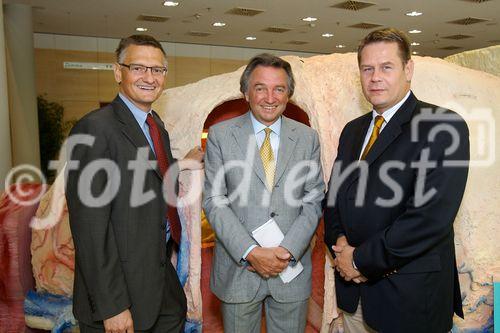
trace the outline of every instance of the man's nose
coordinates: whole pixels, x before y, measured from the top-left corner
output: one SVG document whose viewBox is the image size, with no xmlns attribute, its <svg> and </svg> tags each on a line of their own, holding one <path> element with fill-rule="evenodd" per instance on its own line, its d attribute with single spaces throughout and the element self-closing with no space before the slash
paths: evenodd
<svg viewBox="0 0 500 333">
<path fill-rule="evenodd" d="M 143 76 L 143 81 L 150 83 L 154 82 L 154 77 L 152 73 L 152 68 L 147 68 L 146 71 Z"/>
<path fill-rule="evenodd" d="M 275 101 L 275 97 L 273 91 L 271 90 L 267 90 L 266 93 L 265 99 L 266 103 L 269 103 L 270 104 L 274 102 Z"/>
<path fill-rule="evenodd" d="M 379 69 L 375 68 L 373 71 L 371 78 L 372 79 L 370 80 L 375 82 L 380 81 L 381 77 L 380 75 L 381 73 Z"/>
</svg>

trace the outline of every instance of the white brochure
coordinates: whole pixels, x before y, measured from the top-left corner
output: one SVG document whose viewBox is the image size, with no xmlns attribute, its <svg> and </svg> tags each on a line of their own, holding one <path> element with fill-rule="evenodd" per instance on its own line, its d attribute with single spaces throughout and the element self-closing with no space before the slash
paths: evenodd
<svg viewBox="0 0 500 333">
<path fill-rule="evenodd" d="M 258 242 L 260 246 L 265 247 L 278 247 L 284 238 L 284 234 L 280 229 L 275 220 L 272 218 L 259 227 L 252 231 L 252 235 L 254 239 Z M 293 266 L 289 265 L 286 269 L 279 274 L 283 282 L 287 283 L 291 281 L 303 271 L 303 266 L 299 261 Z"/>
</svg>

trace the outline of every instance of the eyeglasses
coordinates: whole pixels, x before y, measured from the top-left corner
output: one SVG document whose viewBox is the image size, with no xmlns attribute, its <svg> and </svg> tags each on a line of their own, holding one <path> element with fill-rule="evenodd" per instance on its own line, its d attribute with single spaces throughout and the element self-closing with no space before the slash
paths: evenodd
<svg viewBox="0 0 500 333">
<path fill-rule="evenodd" d="M 119 63 L 120 66 L 123 66 L 129 69 L 132 74 L 137 75 L 142 75 L 146 74 L 147 70 L 150 69 L 153 76 L 165 76 L 167 72 L 167 68 L 165 67 L 149 66 L 145 66 L 136 64 L 132 64 L 128 65 L 127 64 Z"/>
</svg>

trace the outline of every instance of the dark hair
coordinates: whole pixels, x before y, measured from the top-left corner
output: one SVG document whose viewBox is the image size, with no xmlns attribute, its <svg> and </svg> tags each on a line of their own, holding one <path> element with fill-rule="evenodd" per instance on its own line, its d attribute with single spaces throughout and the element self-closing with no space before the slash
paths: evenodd
<svg viewBox="0 0 500 333">
<path fill-rule="evenodd" d="M 409 40 L 406 34 L 403 32 L 394 28 L 384 28 L 382 29 L 376 30 L 368 34 L 361 42 L 358 48 L 357 55 L 359 66 L 361 59 L 361 53 L 365 46 L 373 43 L 382 42 L 392 42 L 397 43 L 399 51 L 403 64 L 405 64 L 411 59 L 410 46 Z"/>
<path fill-rule="evenodd" d="M 250 76 L 257 66 L 271 67 L 284 69 L 288 77 L 288 96 L 291 97 L 294 91 L 295 83 L 290 63 L 278 57 L 268 53 L 264 53 L 256 56 L 251 59 L 242 74 L 240 80 L 240 90 L 244 95 L 248 90 L 248 84 Z"/>
<path fill-rule="evenodd" d="M 138 35 L 132 35 L 128 37 L 121 39 L 119 44 L 115 52 L 116 54 L 116 58 L 118 63 L 122 63 L 125 56 L 126 49 L 131 45 L 150 46 L 158 49 L 162 52 L 164 56 L 166 62 L 166 54 L 161 44 L 153 37 L 149 35 L 142 34 Z"/>
</svg>

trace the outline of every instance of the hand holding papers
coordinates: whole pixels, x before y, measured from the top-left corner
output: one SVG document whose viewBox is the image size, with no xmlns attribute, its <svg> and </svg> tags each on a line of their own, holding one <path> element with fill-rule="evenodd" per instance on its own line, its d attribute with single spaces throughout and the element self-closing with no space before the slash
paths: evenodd
<svg viewBox="0 0 500 333">
<path fill-rule="evenodd" d="M 280 229 L 275 220 L 272 218 L 256 229 L 252 231 L 252 235 L 254 239 L 258 242 L 260 246 L 265 247 L 278 247 L 284 238 L 284 234 Z M 301 263 L 297 262 L 296 266 L 288 266 L 284 271 L 280 273 L 280 277 L 285 284 L 291 281 L 303 271 L 303 267 Z"/>
</svg>

